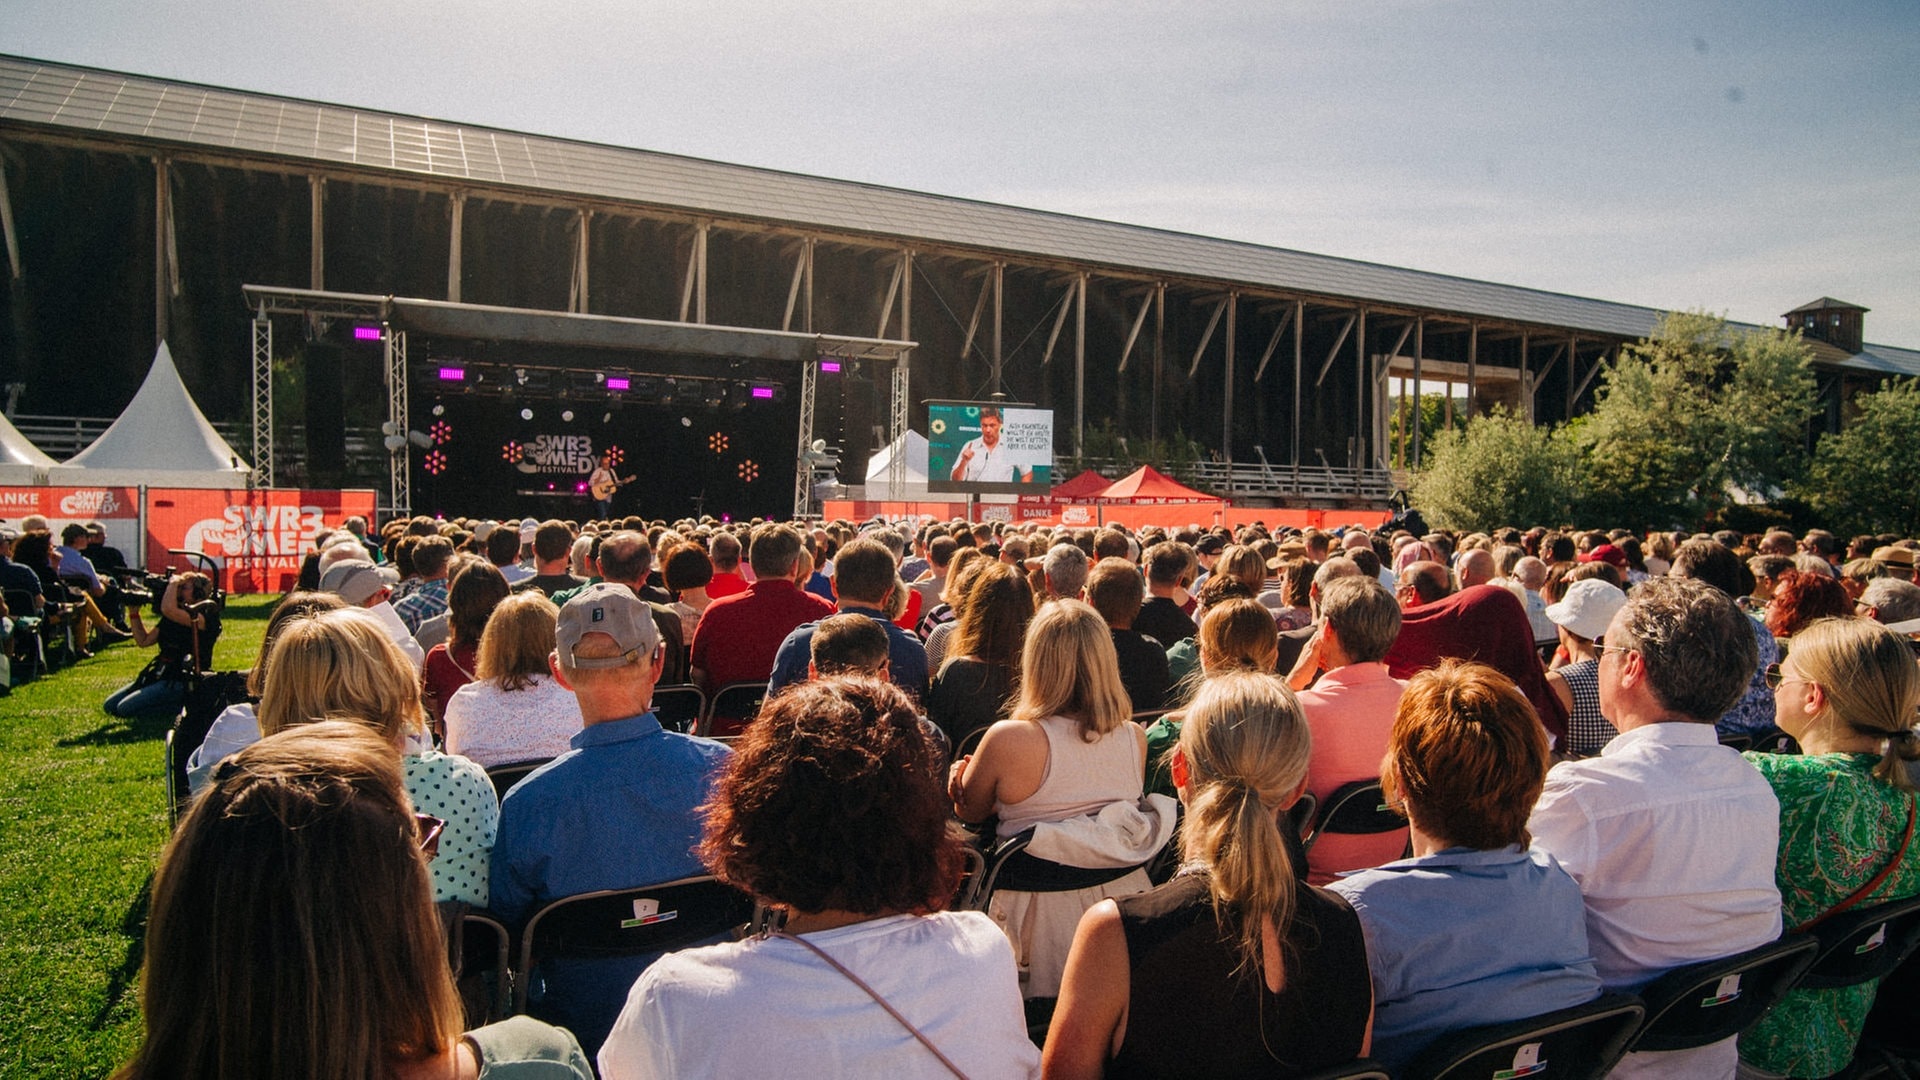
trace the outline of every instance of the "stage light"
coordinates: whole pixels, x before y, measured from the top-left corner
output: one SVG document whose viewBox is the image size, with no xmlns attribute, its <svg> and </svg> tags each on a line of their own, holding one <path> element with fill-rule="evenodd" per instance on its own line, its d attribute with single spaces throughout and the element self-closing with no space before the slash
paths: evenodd
<svg viewBox="0 0 1920 1080">
<path fill-rule="evenodd" d="M 458 382 L 465 380 L 465 369 L 458 367 L 440 367 L 438 371 L 438 378 L 443 381 Z"/>
<path fill-rule="evenodd" d="M 692 427 L 692 421 L 689 417 L 684 416 L 680 418 L 680 422 L 683 427 Z"/>
<path fill-rule="evenodd" d="M 752 387 L 750 393 L 752 398 L 758 400 L 772 400 L 775 396 L 775 391 L 773 387 L 756 385 Z"/>
<path fill-rule="evenodd" d="M 354 326 L 353 336 L 356 341 L 379 341 L 382 337 L 382 331 L 378 326 Z"/>
<path fill-rule="evenodd" d="M 604 424 L 609 423 L 612 417 L 612 413 L 610 410 L 609 412 L 603 413 L 602 422 Z"/>
<path fill-rule="evenodd" d="M 819 366 L 821 372 L 839 374 L 842 370 L 842 364 L 838 361 L 834 361 L 822 360 Z"/>
<path fill-rule="evenodd" d="M 408 440 L 405 435 L 391 434 L 384 437 L 383 444 L 388 452 L 392 454 L 398 454 L 406 448 Z"/>
<path fill-rule="evenodd" d="M 610 391 L 622 392 L 630 389 L 630 379 L 623 377 L 612 377 L 610 376 L 606 378 L 606 388 Z"/>
<path fill-rule="evenodd" d="M 624 461 L 625 454 L 623 449 L 614 445 L 610 445 L 605 447 L 603 452 L 608 455 L 612 465 L 616 469 L 622 465 Z"/>
<path fill-rule="evenodd" d="M 406 437 L 408 441 L 423 449 L 431 449 L 435 444 L 435 440 L 427 434 L 416 429 L 408 432 Z"/>
<path fill-rule="evenodd" d="M 503 444 L 501 456 L 503 460 L 513 464 L 521 461 L 523 456 L 523 447 L 516 441 L 510 440 Z"/>
<path fill-rule="evenodd" d="M 584 482 L 578 482 L 575 486 L 576 493 L 583 493 L 587 491 L 588 485 Z"/>
<path fill-rule="evenodd" d="M 759 466 L 753 461 L 750 459 L 740 462 L 736 473 L 743 482 L 751 483 L 757 480 L 759 473 Z"/>
<path fill-rule="evenodd" d="M 523 408 L 520 412 L 521 419 L 525 421 L 529 421 L 533 419 L 534 415 L 532 408 Z"/>
<path fill-rule="evenodd" d="M 435 417 L 439 417 L 445 415 L 445 406 L 437 402 L 432 408 L 431 412 Z"/>
<path fill-rule="evenodd" d="M 563 422 L 572 422 L 575 417 L 574 411 L 570 410 L 563 410 L 561 414 L 561 418 Z"/>
<path fill-rule="evenodd" d="M 451 440 L 451 425 L 443 421 L 437 421 L 430 427 L 429 433 L 434 443 L 443 444 Z"/>
<path fill-rule="evenodd" d="M 729 437 L 723 432 L 716 432 L 709 436 L 708 445 L 710 450 L 717 455 L 725 453 L 729 445 Z"/>
<path fill-rule="evenodd" d="M 437 476 L 447 468 L 447 458 L 442 452 L 435 450 L 426 455 L 423 463 L 425 471 L 430 475 Z"/>
</svg>

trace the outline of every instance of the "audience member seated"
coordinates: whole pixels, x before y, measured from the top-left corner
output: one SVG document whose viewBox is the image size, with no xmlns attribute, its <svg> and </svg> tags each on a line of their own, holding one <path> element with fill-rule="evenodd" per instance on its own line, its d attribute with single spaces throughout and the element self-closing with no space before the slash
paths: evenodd
<svg viewBox="0 0 1920 1080">
<path fill-rule="evenodd" d="M 761 525 L 756 530 L 751 556 L 756 580 L 743 591 L 723 598 L 709 586 L 709 594 L 716 597 L 700 620 L 691 644 L 691 678 L 711 696 L 730 683 L 767 681 L 782 643 L 794 628 L 835 613 L 832 605 L 802 591 L 793 579 L 804 538 L 788 525 Z M 738 717 L 716 715 L 716 729 L 720 734 L 736 733 L 743 725 Z"/>
<path fill-rule="evenodd" d="M 962 569 L 967 585 L 953 647 L 955 655 L 944 664 L 933 681 L 926 702 L 927 715 L 947 736 L 955 747 L 969 734 L 1003 719 L 1021 680 L 1021 655 L 1027 629 L 1034 612 L 1033 598 L 1024 574 L 1010 566 L 981 556 L 977 565 Z"/>
<path fill-rule="evenodd" d="M 1779 647 L 1772 634 L 1759 618 L 1754 617 L 1747 624 L 1755 641 L 1756 667 L 1740 699 L 1716 721 L 1716 731 L 1723 736 L 1752 736 L 1773 729 L 1775 708 L 1773 693 L 1765 681 L 1765 670 L 1779 659 Z M 1733 599 L 1745 595 L 1749 591 L 1742 589 L 1741 560 L 1732 549 L 1712 539 L 1698 537 L 1683 542 L 1676 550 L 1670 575 L 1701 581 Z M 1791 546 L 1791 536 L 1785 540 Z"/>
<path fill-rule="evenodd" d="M 1869 583 L 1860 598 L 1859 606 L 1862 614 L 1884 625 L 1907 624 L 1920 619 L 1920 587 L 1902 578 L 1892 577 L 1880 577 Z M 1910 633 L 1920 626 L 1898 630 Z"/>
<path fill-rule="evenodd" d="M 1532 642 L 1532 630 L 1522 606 L 1509 591 L 1487 584 L 1462 590 L 1439 601 L 1403 609 L 1401 630 L 1385 660 L 1393 677 L 1405 679 L 1448 658 L 1489 664 L 1513 681 L 1533 705 L 1549 735 L 1564 739 L 1566 713 L 1546 683 L 1543 664 Z"/>
<path fill-rule="evenodd" d="M 681 620 L 683 641 L 691 643 L 700 619 L 712 601 L 706 588 L 713 575 L 712 564 L 706 552 L 692 544 L 684 544 L 675 548 L 665 560 L 663 575 L 666 588 L 677 598 L 671 606 Z"/>
<path fill-rule="evenodd" d="M 260 730 L 255 704 L 249 701 L 230 705 L 217 716 L 199 746 L 191 751 L 186 767 L 190 792 L 197 794 L 204 788 L 213 769 L 220 761 L 259 740 Z M 314 591 L 296 591 L 288 594 L 275 606 L 267 622 L 257 657 L 247 677 L 247 694 L 256 702 L 262 694 L 269 657 L 281 631 L 294 620 L 327 611 L 344 609 L 345 604 L 332 594 Z"/>
<path fill-rule="evenodd" d="M 354 719 L 376 730 L 400 752 L 408 792 L 416 808 L 448 822 L 433 869 L 436 901 L 459 900 L 484 908 L 489 900 L 488 866 L 499 815 L 493 787 L 482 767 L 469 760 L 430 749 L 425 742 L 424 713 L 419 702 L 417 678 L 377 621 L 357 609 L 344 609 L 293 620 L 282 629 L 269 658 L 258 713 L 262 738 L 294 726 L 330 718 Z"/>
<path fill-rule="evenodd" d="M 1360 923 L 1340 897 L 1302 883 L 1279 824 L 1305 787 L 1311 738 L 1292 693 L 1273 675 L 1237 671 L 1208 681 L 1189 707 L 1172 765 L 1188 813 L 1180 836 L 1185 862 L 1178 877 L 1151 892 L 1098 903 L 1080 920 L 1044 1052 L 1047 1077 L 1152 1076 L 1260 1077 L 1294 1076 L 1335 1066 L 1367 1053 L 1371 1003 Z"/>
<path fill-rule="evenodd" d="M 1567 737 L 1557 749 L 1571 757 L 1586 757 L 1597 753 L 1619 733 L 1601 712 L 1598 688 L 1598 667 L 1602 635 L 1627 598 L 1620 589 L 1601 579 L 1587 579 L 1571 583 L 1560 601 L 1547 607 L 1547 615 L 1558 627 L 1560 644 L 1568 662 L 1547 672 L 1547 682 L 1569 715 Z"/>
<path fill-rule="evenodd" d="M 476 680 L 480 643 L 493 610 L 510 595 L 510 586 L 496 568 L 484 560 L 467 559 L 453 576 L 448 592 L 448 641 L 432 646 L 427 652 L 422 673 L 422 699 L 436 733 L 444 735 L 447 704 L 458 690 Z"/>
<path fill-rule="evenodd" d="M 1269 611 L 1247 594 L 1244 584 L 1229 576 L 1211 579 L 1202 592 L 1216 596 L 1232 594 L 1229 599 L 1217 600 L 1205 608 L 1200 628 L 1193 641 L 1197 644 L 1197 666 L 1174 690 L 1181 704 L 1194 696 L 1205 681 L 1225 672 L 1246 671 L 1274 674 L 1277 639 Z M 1183 712 L 1175 710 L 1147 725 L 1147 791 L 1170 796 L 1175 794 L 1168 757 L 1180 734 Z"/>
<path fill-rule="evenodd" d="M 1547 742 L 1529 703 L 1506 678 L 1487 666 L 1449 661 L 1412 677 L 1399 704 L 1382 770 L 1387 801 L 1409 818 L 1414 857 L 1346 876 L 1329 887 L 1350 901 L 1364 929 L 1376 1009 L 1372 1056 L 1392 1071 L 1401 1068 L 1440 1033 L 1518 1019 L 1585 1003 L 1600 994 L 1600 983 L 1589 951 L 1580 888 L 1549 854 L 1528 848 L 1527 820 L 1542 789 L 1549 762 Z"/>
<path fill-rule="evenodd" d="M 1146 575 L 1148 596 L 1133 623 L 1134 629 L 1162 643 L 1166 649 L 1197 634 L 1197 624 L 1188 612 L 1194 605 L 1194 597 L 1187 590 L 1192 583 L 1197 565 L 1192 549 L 1178 542 L 1166 541 L 1148 547 L 1143 558 L 1143 569 Z"/>
<path fill-rule="evenodd" d="M 425 652 L 418 644 L 389 601 L 392 589 L 382 572 L 369 561 L 355 557 L 330 560 L 324 550 L 320 559 L 323 567 L 319 583 L 320 590 L 340 597 L 347 606 L 365 610 L 383 630 L 416 673 L 423 669 Z M 349 538 L 330 550 L 359 552 L 361 547 Z"/>
<path fill-rule="evenodd" d="M 461 755 L 486 767 L 512 763 L 549 760 L 567 752 L 584 726 L 576 697 L 551 674 L 550 665 L 558 609 L 538 591 L 512 595 L 497 606 L 481 637 L 475 681 L 461 688 L 448 700 L 445 743 L 448 752 Z"/>
<path fill-rule="evenodd" d="M 463 1012 L 432 897 L 428 865 L 444 836 L 441 823 L 410 805 L 391 746 L 356 722 L 330 721 L 290 729 L 247 748 L 222 764 L 210 789 L 193 805 L 168 846 L 154 880 L 142 980 L 143 1042 L 116 1080 L 204 1077 L 436 1080 L 592 1078 L 588 1060 L 569 1033 L 522 1017 L 462 1034 Z"/>
<path fill-rule="evenodd" d="M 1320 630 L 1296 663 L 1291 680 L 1313 737 L 1313 754 L 1308 767 L 1309 790 L 1324 813 L 1337 790 L 1352 782 L 1377 780 L 1405 683 L 1390 676 L 1384 661 L 1398 634 L 1403 616 L 1393 596 L 1375 581 L 1359 574 L 1331 580 L 1319 598 Z M 1395 830 L 1376 834 L 1323 834 L 1308 854 L 1308 881 L 1323 886 L 1342 871 L 1371 867 L 1399 858 L 1405 849 L 1407 833 Z M 1307 690 L 1304 684 L 1317 671 L 1321 677 Z"/>
<path fill-rule="evenodd" d="M 454 551 L 451 542 L 440 536 L 422 537 L 413 550 L 413 566 L 419 582 L 405 597 L 395 602 L 395 610 L 410 632 L 417 633 L 426 621 L 446 611 L 448 607 L 449 578 Z"/>
<path fill-rule="evenodd" d="M 948 784 L 958 817 L 970 823 L 997 817 L 996 837 L 1001 840 L 1036 828 L 1030 855 L 1075 866 L 1119 868 L 1149 860 L 1172 834 L 1172 801 L 1157 796 L 1164 807 L 1143 801 L 1145 733 L 1129 721 L 1130 710 L 1106 623 L 1082 601 L 1061 599 L 1042 607 L 1030 624 L 1022 656 L 1020 697 L 1009 718 L 990 726 L 975 753 L 956 760 Z M 988 911 L 1012 939 L 1022 971 L 1025 997 L 1055 997 L 1075 924 L 1087 907 L 1105 898 L 1143 891 L 1149 886 L 1145 870 L 1138 868 L 1102 885 L 1057 894 L 996 890 Z M 1038 826 L 1072 821 L 1077 832 L 1052 829 L 1044 842 Z M 1058 855 L 1062 847 L 1075 851 L 1075 861 Z"/>
<path fill-rule="evenodd" d="M 740 540 L 729 532 L 721 531 L 712 536 L 709 552 L 714 571 L 708 585 L 708 595 L 717 600 L 747 592 L 749 583 L 739 570 L 742 553 Z M 762 530 L 756 528 L 752 539 L 756 542 Z M 756 566 L 754 572 L 756 581 L 762 576 Z M 753 565 L 749 549 L 749 566 Z"/>
<path fill-rule="evenodd" d="M 558 612 L 552 668 L 556 680 L 576 696 L 585 728 L 573 737 L 571 750 L 519 781 L 503 799 L 493 861 L 492 909 L 517 931 L 538 908 L 555 900 L 597 890 L 645 886 L 703 872 L 692 851 L 699 832 L 695 810 L 706 801 L 714 773 L 729 751 L 719 743 L 664 731 L 650 710 L 662 647 L 651 609 L 623 585 L 597 584 L 582 591 Z M 597 1049 L 617 1014 L 624 994 L 651 957 L 552 961 L 531 975 L 530 1001 L 541 1014 L 564 1022 L 590 1051 Z"/>
<path fill-rule="evenodd" d="M 1632 992 L 1673 967 L 1729 956 L 1775 940 L 1781 931 L 1780 896 L 1772 874 L 1779 837 L 1779 805 L 1765 779 L 1733 750 L 1719 744 L 1712 724 L 1742 695 L 1756 654 L 1747 620 L 1728 595 L 1699 581 L 1669 575 L 1641 584 L 1607 629 L 1599 672 L 1601 700 L 1619 734 L 1599 757 L 1561 763 L 1552 769 L 1529 824 L 1537 846 L 1553 855 L 1582 887 L 1589 942 L 1604 990 Z M 1737 1058 L 1730 1038 L 1695 1050 L 1629 1054 L 1612 1076 L 1731 1077 Z"/>
<path fill-rule="evenodd" d="M 131 683 L 109 695 L 103 706 L 107 714 L 128 719 L 149 712 L 171 713 L 178 710 L 188 693 L 190 676 L 213 670 L 214 647 L 221 633 L 220 603 L 212 598 L 213 582 L 203 574 L 191 572 L 170 577 L 159 601 L 159 622 L 150 630 L 138 605 L 127 609 L 133 630 L 133 643 L 141 648 L 157 644 L 158 654 Z"/>
<path fill-rule="evenodd" d="M 1905 763 L 1920 756 L 1913 725 L 1920 700 L 1920 675 L 1907 640 L 1867 619 L 1846 618 L 1815 621 L 1794 638 L 1791 654 L 1767 674 L 1776 687 L 1777 725 L 1801 745 L 1801 755 L 1749 754 L 1747 758 L 1771 784 L 1781 808 L 1780 847 L 1776 877 L 1787 927 L 1799 930 L 1840 911 L 1911 896 L 1920 891 L 1920 860 L 1909 850 L 1916 795 Z M 1793 1077 L 1826 1077 L 1847 1067 L 1875 995 L 1875 983 L 1843 988 L 1795 991 L 1738 1039 L 1743 1071 Z"/>
<path fill-rule="evenodd" d="M 1102 558 L 1090 571 L 1085 588 L 1086 599 L 1107 623 L 1118 659 L 1122 681 L 1128 695 L 1133 713 L 1155 712 L 1166 708 L 1169 683 L 1166 649 L 1171 643 L 1162 643 L 1134 629 L 1134 620 L 1143 603 L 1144 578 L 1133 564 L 1119 558 Z"/>
<path fill-rule="evenodd" d="M 909 592 L 898 578 L 896 554 L 880 541 L 863 537 L 844 546 L 835 559 L 833 579 L 839 612 L 858 613 L 885 624 L 889 636 L 890 680 L 918 700 L 925 698 L 928 687 L 926 652 L 918 637 L 895 623 L 896 613 L 888 604 L 898 604 Z M 769 682 L 769 693 L 773 695 L 789 685 L 804 680 L 812 631 L 817 622 L 808 622 L 793 628 L 776 650 Z"/>
<path fill-rule="evenodd" d="M 1804 627 L 1819 619 L 1850 617 L 1854 611 L 1854 603 L 1836 579 L 1819 574 L 1796 570 L 1783 573 L 1765 610 L 1766 625 L 1777 641 L 1788 642 Z"/>
<path fill-rule="evenodd" d="M 786 915 L 784 929 L 775 935 L 668 954 L 637 981 L 598 1059 L 603 1080 L 708 1076 L 1030 1077 L 1036 1073 L 1039 1055 L 1027 1037 L 1013 961 L 1005 937 L 980 913 L 942 911 L 958 885 L 963 865 L 959 841 L 950 833 L 937 773 L 939 758 L 903 692 L 876 679 L 841 677 L 796 686 L 769 703 L 746 733 L 713 796 L 701 852 L 712 872 Z"/>
<path fill-rule="evenodd" d="M 916 631 L 925 643 L 929 673 L 936 673 L 944 666 L 948 649 L 958 628 L 958 623 L 965 596 L 974 578 L 986 565 L 995 561 L 974 547 L 959 550 L 950 563 L 941 596 L 942 602 L 925 615 Z M 1025 576 L 1024 568 L 1017 564 L 1005 564 Z M 1031 578 L 1028 592 L 1032 593 Z"/>
<path fill-rule="evenodd" d="M 889 662 L 887 633 L 875 620 L 856 614 L 838 614 L 823 620 L 818 624 L 810 642 L 809 681 L 838 676 L 859 676 L 886 679 Z"/>
<path fill-rule="evenodd" d="M 621 530 L 596 539 L 589 560 L 602 581 L 625 586 L 650 607 L 663 645 L 663 659 L 658 681 L 663 684 L 682 684 L 687 682 L 687 638 L 683 633 L 680 613 L 669 606 L 670 594 L 647 585 L 653 566 L 653 549 L 643 533 L 633 530 Z M 579 590 L 567 590 L 553 595 L 554 603 L 562 606 Z"/>
<path fill-rule="evenodd" d="M 577 588 L 587 583 L 585 578 L 573 575 L 569 569 L 574 533 L 565 523 L 557 520 L 549 520 L 538 524 L 531 539 L 536 572 L 513 586 L 515 592 L 539 591 L 550 599 L 559 591 Z"/>
</svg>

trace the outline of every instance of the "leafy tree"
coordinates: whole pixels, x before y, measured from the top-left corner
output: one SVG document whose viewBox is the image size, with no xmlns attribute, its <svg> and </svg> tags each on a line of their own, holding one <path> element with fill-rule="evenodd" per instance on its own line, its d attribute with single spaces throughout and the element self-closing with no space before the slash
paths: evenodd
<svg viewBox="0 0 1920 1080">
<path fill-rule="evenodd" d="M 1796 333 L 1760 329 L 1730 335 L 1724 318 L 1699 312 L 1666 314 L 1649 338 L 1624 349 L 1619 359 L 1604 372 L 1592 414 L 1569 427 L 1585 456 L 1591 480 L 1580 506 L 1582 519 L 1639 524 L 1695 523 L 1726 502 L 1732 486 L 1763 494 L 1777 492 L 1804 469 L 1804 431 L 1814 407 L 1815 383 L 1810 367 L 1811 351 Z"/>
<path fill-rule="evenodd" d="M 1481 416 L 1463 428 L 1437 433 L 1427 445 L 1429 466 L 1414 478 L 1412 497 L 1430 523 L 1438 527 L 1461 530 L 1487 530 L 1500 525 L 1566 521 L 1580 480 L 1581 466 L 1578 449 L 1565 431 L 1539 427 L 1503 408 Z"/>
<path fill-rule="evenodd" d="M 1824 437 L 1817 446 L 1805 483 L 1796 490 L 1823 515 L 1831 528 L 1842 533 L 1876 533 L 1886 531 L 1920 536 L 1920 487 L 1914 484 L 1913 463 L 1920 458 L 1920 385 L 1910 379 L 1898 379 L 1854 399 L 1860 415 L 1841 431 Z"/>
<path fill-rule="evenodd" d="M 1446 412 L 1448 403 L 1445 394 L 1427 392 L 1417 396 L 1417 409 L 1421 446 L 1420 461 L 1413 461 L 1413 426 L 1410 422 L 1416 401 L 1408 401 L 1403 408 L 1398 396 L 1390 400 L 1392 413 L 1389 419 L 1389 460 L 1397 465 L 1405 457 L 1410 468 L 1418 468 L 1432 459 L 1435 436 L 1447 428 Z M 1467 419 L 1465 399 L 1456 397 L 1453 403 L 1453 427 L 1465 426 Z"/>
</svg>

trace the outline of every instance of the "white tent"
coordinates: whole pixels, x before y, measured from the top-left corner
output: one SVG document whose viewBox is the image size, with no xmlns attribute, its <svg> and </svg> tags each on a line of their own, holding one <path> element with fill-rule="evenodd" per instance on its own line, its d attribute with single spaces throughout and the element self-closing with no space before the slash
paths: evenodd
<svg viewBox="0 0 1920 1080">
<path fill-rule="evenodd" d="M 57 464 L 52 458 L 41 451 L 14 427 L 4 415 L 0 415 L 0 484 L 19 485 L 40 485 L 46 482 L 47 470 Z"/>
<path fill-rule="evenodd" d="M 925 437 L 908 428 L 900 440 L 883 448 L 871 456 L 866 470 L 865 499 L 877 501 L 925 500 L 930 496 L 927 489 L 929 449 Z M 903 453 L 905 468 L 904 482 L 897 490 L 889 483 L 891 464 L 896 453 Z"/>
<path fill-rule="evenodd" d="M 145 381 L 117 420 L 88 447 L 64 463 L 48 469 L 48 482 L 57 485 L 140 485 L 187 488 L 244 487 L 250 468 L 208 422 L 182 383 L 166 343 L 160 343 Z"/>
</svg>

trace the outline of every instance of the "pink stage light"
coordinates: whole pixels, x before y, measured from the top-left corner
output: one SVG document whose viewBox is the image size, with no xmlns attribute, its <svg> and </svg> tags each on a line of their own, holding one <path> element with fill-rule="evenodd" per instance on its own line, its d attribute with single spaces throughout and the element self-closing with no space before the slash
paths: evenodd
<svg viewBox="0 0 1920 1080">
<path fill-rule="evenodd" d="M 755 399 L 763 399 L 770 400 L 775 396 L 773 388 L 769 387 L 753 387 L 751 390 L 751 396 Z"/>
<path fill-rule="evenodd" d="M 824 373 L 840 373 L 842 369 L 842 364 L 838 361 L 822 361 L 820 364 L 820 370 Z"/>
<path fill-rule="evenodd" d="M 377 341 L 382 339 L 382 332 L 379 327 L 367 326 L 355 326 L 354 331 L 354 339 L 360 341 Z"/>
<path fill-rule="evenodd" d="M 438 372 L 438 378 L 443 381 L 464 381 L 464 368 L 452 367 L 441 367 Z"/>
<path fill-rule="evenodd" d="M 630 379 L 623 377 L 608 376 L 606 380 L 606 386 L 609 391 L 626 391 L 630 389 Z"/>
</svg>

